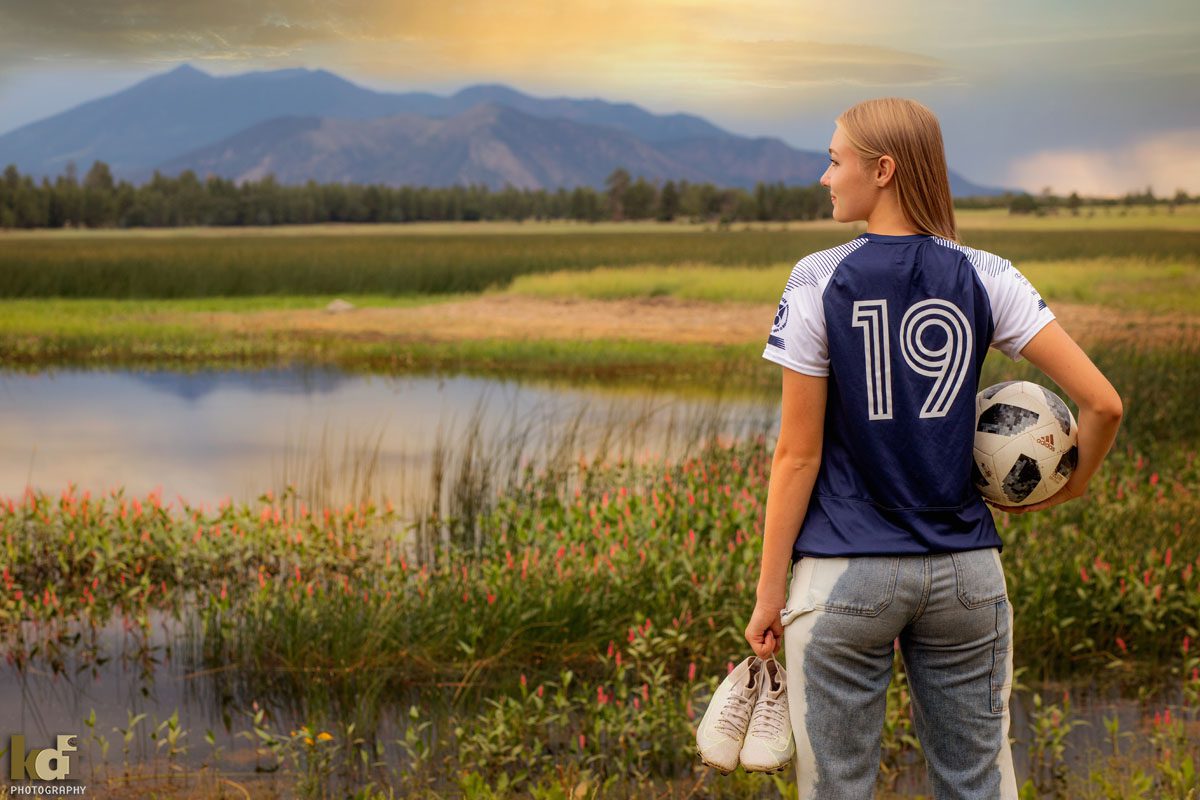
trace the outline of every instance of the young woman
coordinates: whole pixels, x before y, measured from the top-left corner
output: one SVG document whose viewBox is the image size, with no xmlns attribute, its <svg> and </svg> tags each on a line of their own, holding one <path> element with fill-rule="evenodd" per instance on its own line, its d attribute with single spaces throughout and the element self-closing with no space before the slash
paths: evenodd
<svg viewBox="0 0 1200 800">
<path fill-rule="evenodd" d="M 766 657 L 784 645 L 789 709 L 795 743 L 799 798 L 873 798 L 894 646 L 898 639 L 934 798 L 1017 798 L 1008 732 L 1012 663 L 1012 614 L 1000 558 L 1001 542 L 990 512 L 971 481 L 974 405 L 980 370 L 990 345 L 1015 361 L 1025 357 L 1063 389 L 1079 409 L 1078 466 L 1061 490 L 1042 503 L 1002 511 L 1021 514 L 1080 498 L 1114 440 L 1123 409 L 1119 395 L 1059 324 L 1041 297 L 1008 260 L 958 243 L 939 122 L 926 106 L 903 98 L 882 98 L 856 104 L 838 117 L 822 184 L 830 189 L 835 221 L 867 221 L 866 232 L 839 246 L 807 256 L 793 267 L 762 356 L 783 366 L 781 430 L 772 463 L 757 602 L 744 635 L 757 655 Z"/>
</svg>

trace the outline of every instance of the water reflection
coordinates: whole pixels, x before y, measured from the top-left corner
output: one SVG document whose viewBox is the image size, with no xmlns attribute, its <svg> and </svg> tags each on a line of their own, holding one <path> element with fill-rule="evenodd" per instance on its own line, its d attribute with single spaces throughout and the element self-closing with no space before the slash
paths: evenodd
<svg viewBox="0 0 1200 800">
<path fill-rule="evenodd" d="M 474 377 L 353 375 L 325 368 L 299 367 L 249 372 L 56 371 L 32 374 L 0 371 L 0 453 L 0 497 L 19 497 L 27 486 L 55 494 L 72 483 L 96 495 L 123 487 L 127 494 L 141 497 L 160 487 L 164 503 L 214 507 L 223 500 L 246 501 L 322 470 L 335 479 L 372 455 L 377 458 L 373 490 L 401 506 L 429 486 L 428 470 L 440 439 L 452 441 L 466 433 L 475 413 L 483 436 L 503 447 L 503 438 L 519 436 L 530 454 L 549 453 L 571 425 L 585 458 L 601 445 L 628 456 L 670 455 L 688 443 L 679 439 L 680 431 L 695 429 L 698 418 L 716 417 L 715 432 L 731 438 L 755 430 L 770 432 L 777 413 L 777 397 L 727 397 L 638 389 L 559 386 Z"/>
</svg>

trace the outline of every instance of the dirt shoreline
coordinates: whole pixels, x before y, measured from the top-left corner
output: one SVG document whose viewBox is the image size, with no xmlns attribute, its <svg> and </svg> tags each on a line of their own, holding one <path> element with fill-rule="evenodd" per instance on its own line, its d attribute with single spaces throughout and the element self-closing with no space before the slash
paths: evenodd
<svg viewBox="0 0 1200 800">
<path fill-rule="evenodd" d="M 352 340 L 446 342 L 494 339 L 630 340 L 687 344 L 736 345 L 765 341 L 775 312 L 775 304 L 706 302 L 664 297 L 615 300 L 543 298 L 497 293 L 466 300 L 425 306 L 357 308 L 337 314 L 323 309 L 244 312 L 200 312 L 154 316 L 232 333 L 248 334 L 283 333 L 342 336 Z M 1139 343 L 1156 345 L 1200 341 L 1200 316 L 1122 310 L 1083 304 L 1051 303 L 1051 308 L 1066 331 L 1081 343 Z"/>
</svg>

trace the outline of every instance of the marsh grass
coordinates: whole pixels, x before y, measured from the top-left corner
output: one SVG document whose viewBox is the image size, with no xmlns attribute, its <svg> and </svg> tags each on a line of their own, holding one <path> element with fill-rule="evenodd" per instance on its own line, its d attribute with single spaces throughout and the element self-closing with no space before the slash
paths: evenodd
<svg viewBox="0 0 1200 800">
<path fill-rule="evenodd" d="M 508 285 L 517 275 L 608 266 L 671 265 L 701 262 L 723 266 L 759 267 L 794 262 L 803 255 L 843 243 L 857 233 L 855 229 L 821 228 L 774 230 L 632 232 L 619 237 L 606 233 L 549 233 L 537 236 L 482 234 L 472 236 L 406 235 L 203 237 L 0 237 L 0 297 L 164 299 L 274 295 L 397 295 L 475 292 Z M 1019 264 L 1035 260 L 1141 257 L 1154 260 L 1191 258 L 1200 250 L 1200 230 L 1008 230 L 997 227 L 963 231 L 964 243 L 1001 254 Z"/>
<path fill-rule="evenodd" d="M 590 490 L 587 483 L 596 473 L 578 469 L 584 464 L 644 463 L 652 458 L 677 460 L 694 456 L 710 442 L 765 433 L 772 426 L 772 417 L 734 416 L 720 391 L 687 400 L 642 391 L 633 405 L 613 399 L 598 409 L 599 401 L 580 400 L 571 408 L 554 409 L 545 400 L 520 413 L 515 403 L 497 425 L 488 415 L 489 393 L 481 395 L 459 429 L 454 418 L 440 420 L 427 452 L 415 441 L 410 451 L 390 455 L 385 466 L 382 451 L 383 429 L 356 437 L 345 432 L 338 456 L 328 422 L 322 428 L 314 446 L 306 430 L 288 436 L 281 462 L 260 502 L 272 498 L 297 519 L 307 510 L 373 507 L 394 509 L 398 515 L 411 521 L 412 534 L 407 551 L 416 564 L 434 564 L 435 554 L 450 547 L 480 553 L 484 546 L 478 520 L 494 511 L 499 499 L 546 486 L 558 491 Z"/>
<path fill-rule="evenodd" d="M 1021 265 L 1020 269 L 1045 298 L 1124 309 L 1138 309 L 1159 312 L 1181 312 L 1200 315 L 1200 258 L 1194 257 L 1189 259 L 1172 259 L 1161 261 L 1139 258 L 1108 258 L 1037 262 Z"/>
<path fill-rule="evenodd" d="M 603 300 L 661 297 L 712 302 L 731 302 L 762 303 L 777 302 L 793 264 L 777 264 L 766 267 L 723 267 L 711 264 L 697 263 L 668 265 L 644 265 L 626 268 L 600 267 L 585 271 L 561 271 L 543 274 L 517 276 L 505 291 L 509 293 L 544 298 L 570 297 Z"/>
<path fill-rule="evenodd" d="M 388 491 L 387 475 L 382 471 L 380 460 L 384 429 L 357 437 L 344 433 L 340 458 L 331 453 L 332 442 L 329 423 L 325 422 L 315 447 L 309 443 L 306 429 L 297 436 L 285 433 L 285 443 L 278 472 L 272 464 L 272 478 L 266 488 L 279 495 L 280 501 L 293 516 L 300 517 L 302 507 L 314 509 L 351 507 L 380 506 L 387 501 Z"/>
<path fill-rule="evenodd" d="M 682 300 L 759 303 L 777 302 L 792 268 L 792 263 L 750 268 L 697 263 L 616 268 L 600 267 L 585 271 L 564 271 L 516 276 L 506 292 L 544 298 L 567 297 L 606 300 L 668 296 Z M 1022 262 L 1016 265 L 1048 301 L 1064 301 L 1130 309 L 1200 313 L 1200 258 L 1155 260 L 1143 257 L 1101 258 Z"/>
<path fill-rule="evenodd" d="M 505 285 L 517 274 L 612 264 L 662 263 L 682 259 L 741 265 L 782 260 L 798 246 L 830 247 L 839 240 L 838 232 L 820 231 L 799 233 L 698 234 L 688 233 L 632 233 L 625 236 L 586 233 L 550 234 L 533 237 L 482 234 L 463 238 L 439 236 L 267 237 L 220 239 L 98 239 L 84 243 L 60 239 L 0 239 L 0 297 L 180 298 L 266 295 L 387 294 L 428 294 L 479 291 L 494 285 Z"/>
</svg>

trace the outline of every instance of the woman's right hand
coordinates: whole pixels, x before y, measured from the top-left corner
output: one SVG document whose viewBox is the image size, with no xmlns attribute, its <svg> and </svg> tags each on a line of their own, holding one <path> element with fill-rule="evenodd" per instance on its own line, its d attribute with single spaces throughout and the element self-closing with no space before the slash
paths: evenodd
<svg viewBox="0 0 1200 800">
<path fill-rule="evenodd" d="M 745 637 L 754 653 L 764 660 L 779 651 L 782 643 L 783 630 L 780 614 L 786 603 L 786 596 L 782 594 L 774 598 L 758 598 L 745 632 Z"/>
</svg>

